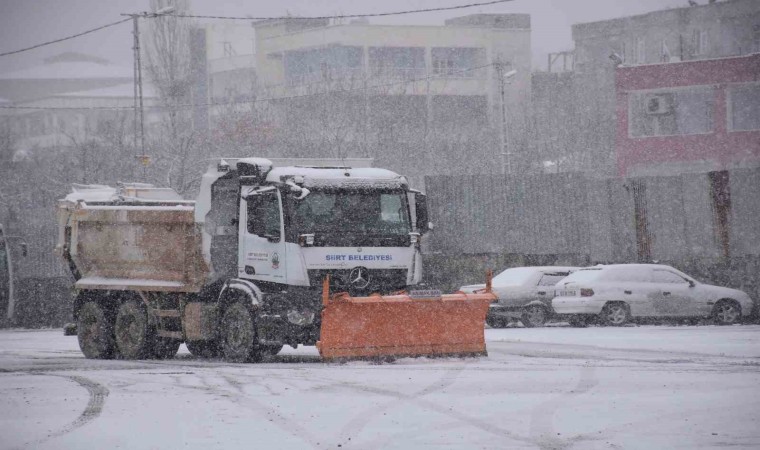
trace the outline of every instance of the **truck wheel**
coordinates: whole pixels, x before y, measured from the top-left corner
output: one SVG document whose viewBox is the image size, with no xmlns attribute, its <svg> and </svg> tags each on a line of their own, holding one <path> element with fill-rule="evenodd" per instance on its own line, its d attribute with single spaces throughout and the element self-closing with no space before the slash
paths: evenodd
<svg viewBox="0 0 760 450">
<path fill-rule="evenodd" d="M 82 305 L 78 313 L 77 328 L 77 335 L 80 348 L 85 357 L 91 359 L 110 359 L 114 357 L 115 351 L 115 346 L 113 328 L 113 324 L 106 314 L 103 308 L 97 303 L 93 301 L 88 301 Z"/>
<path fill-rule="evenodd" d="M 259 361 L 262 355 L 259 347 L 256 342 L 256 334 L 254 318 L 248 308 L 242 302 L 234 302 L 227 306 L 222 317 L 221 326 L 221 347 L 225 360 L 233 362 Z"/>
<path fill-rule="evenodd" d="M 186 341 L 185 343 L 188 349 L 193 356 L 200 358 L 215 358 L 220 356 L 220 349 L 218 344 L 216 341 L 202 340 L 198 340 L 194 341 Z"/>
<path fill-rule="evenodd" d="M 175 357 L 178 351 L 182 341 L 168 338 L 157 338 L 154 343 L 153 352 L 153 356 L 157 359 L 171 359 Z"/>
<path fill-rule="evenodd" d="M 523 313 L 521 317 L 521 321 L 525 327 L 540 327 L 544 326 L 547 320 L 547 313 L 545 308 L 541 306 L 537 305 L 530 305 L 524 309 Z"/>
<path fill-rule="evenodd" d="M 122 356 L 126 359 L 146 359 L 153 356 L 154 338 L 146 311 L 140 304 L 133 300 L 129 300 L 121 304 L 116 317 L 115 332 L 116 344 Z"/>
</svg>

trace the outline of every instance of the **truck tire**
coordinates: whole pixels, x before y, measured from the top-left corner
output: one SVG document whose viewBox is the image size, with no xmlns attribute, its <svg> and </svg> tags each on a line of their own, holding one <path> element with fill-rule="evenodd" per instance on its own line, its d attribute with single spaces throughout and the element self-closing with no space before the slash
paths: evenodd
<svg viewBox="0 0 760 450">
<path fill-rule="evenodd" d="M 148 318 L 145 308 L 135 300 L 128 300 L 119 306 L 115 324 L 115 336 L 116 344 L 123 359 L 147 359 L 153 356 L 155 337 Z"/>
<path fill-rule="evenodd" d="M 220 356 L 220 350 L 218 342 L 213 340 L 198 340 L 194 341 L 186 341 L 185 344 L 192 355 L 199 358 L 216 358 Z"/>
<path fill-rule="evenodd" d="M 81 307 L 78 312 L 77 329 L 77 335 L 80 348 L 85 357 L 89 359 L 113 359 L 116 349 L 114 337 L 113 323 L 108 317 L 102 306 L 93 301 L 87 301 Z"/>
<path fill-rule="evenodd" d="M 260 361 L 262 357 L 261 349 L 257 344 L 257 340 L 254 316 L 246 305 L 241 302 L 237 301 L 230 304 L 226 307 L 222 316 L 220 333 L 221 341 L 221 349 L 225 360 L 232 362 L 245 362 L 249 361 L 253 362 Z"/>
<path fill-rule="evenodd" d="M 181 344 L 180 340 L 168 338 L 156 338 L 154 342 L 153 350 L 153 354 L 154 358 L 159 359 L 171 359 L 175 357 L 178 351 Z"/>
</svg>

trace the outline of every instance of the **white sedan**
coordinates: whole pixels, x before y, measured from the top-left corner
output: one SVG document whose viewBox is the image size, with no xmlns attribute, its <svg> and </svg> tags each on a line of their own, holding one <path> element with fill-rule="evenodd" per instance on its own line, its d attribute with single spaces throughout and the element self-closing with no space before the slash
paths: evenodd
<svg viewBox="0 0 760 450">
<path fill-rule="evenodd" d="M 556 296 L 551 302 L 556 313 L 568 317 L 573 325 L 583 325 L 587 319 L 597 317 L 604 325 L 622 326 L 635 317 L 666 317 L 681 318 L 712 317 L 717 323 L 726 325 L 736 323 L 753 312 L 753 300 L 743 291 L 700 283 L 691 277 L 669 266 L 650 264 L 620 264 L 616 265 L 600 265 L 579 270 L 557 284 Z"/>
<path fill-rule="evenodd" d="M 511 319 L 518 319 L 527 327 L 536 327 L 543 326 L 552 315 L 551 302 L 555 289 L 555 284 L 579 268 L 575 267 L 543 266 L 508 268 L 493 278 L 492 282 L 494 294 L 498 297 L 498 302 L 491 304 L 486 321 L 491 328 L 504 328 Z M 463 292 L 472 292 L 485 288 L 484 284 L 463 286 L 459 289 Z"/>
</svg>

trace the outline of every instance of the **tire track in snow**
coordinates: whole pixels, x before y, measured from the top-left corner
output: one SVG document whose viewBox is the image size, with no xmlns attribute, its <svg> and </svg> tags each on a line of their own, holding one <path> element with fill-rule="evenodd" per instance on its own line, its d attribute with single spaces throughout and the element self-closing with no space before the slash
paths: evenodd
<svg viewBox="0 0 760 450">
<path fill-rule="evenodd" d="M 398 405 L 402 402 L 411 402 L 425 409 L 453 418 L 456 422 L 488 432 L 502 438 L 521 441 L 531 442 L 526 438 L 516 435 L 489 422 L 472 417 L 450 408 L 442 406 L 432 401 L 426 400 L 422 397 L 429 394 L 441 391 L 454 384 L 466 367 L 466 361 L 462 366 L 454 368 L 448 370 L 441 379 L 412 394 L 355 383 L 342 383 L 337 386 L 350 389 L 363 393 L 369 393 L 392 398 L 392 400 L 381 405 L 369 408 L 359 413 L 342 428 L 338 438 L 341 445 L 345 446 L 351 442 L 349 438 L 355 438 L 376 417 Z M 364 449 L 385 448 L 392 439 L 393 435 L 387 435 L 370 443 L 361 443 L 360 448 Z"/>
<path fill-rule="evenodd" d="M 542 403 L 535 407 L 531 413 L 529 432 L 532 440 L 543 449 L 563 449 L 573 445 L 582 438 L 578 436 L 568 439 L 559 438 L 554 428 L 554 416 L 559 408 L 564 405 L 573 404 L 572 398 L 585 393 L 589 391 L 599 383 L 595 376 L 595 366 L 591 365 L 587 365 L 580 368 L 580 377 L 575 387 L 571 390 Z"/>
<path fill-rule="evenodd" d="M 24 444 L 21 448 L 26 448 L 33 447 L 53 439 L 67 434 L 95 420 L 101 414 L 106 399 L 109 394 L 109 390 L 104 386 L 90 379 L 81 376 L 73 375 L 45 374 L 31 372 L 32 375 L 55 376 L 67 379 L 75 382 L 87 390 L 89 397 L 88 403 L 82 413 L 71 423 L 58 431 L 50 434 L 43 438 Z"/>
</svg>

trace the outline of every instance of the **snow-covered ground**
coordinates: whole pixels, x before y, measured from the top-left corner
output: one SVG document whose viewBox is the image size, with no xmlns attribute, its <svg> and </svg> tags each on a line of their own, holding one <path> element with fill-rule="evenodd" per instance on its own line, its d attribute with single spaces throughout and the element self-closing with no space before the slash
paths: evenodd
<svg viewBox="0 0 760 450">
<path fill-rule="evenodd" d="M 495 329 L 486 331 L 489 357 L 466 359 L 405 359 L 379 365 L 366 362 L 321 364 L 314 348 L 287 349 L 261 364 L 234 364 L 194 359 L 184 347 L 173 361 L 95 361 L 82 358 L 75 337 L 64 337 L 61 331 L 0 331 L 0 447 L 45 449 L 292 448 L 598 448 L 675 448 L 716 447 L 760 448 L 760 325 L 673 327 Z"/>
</svg>

